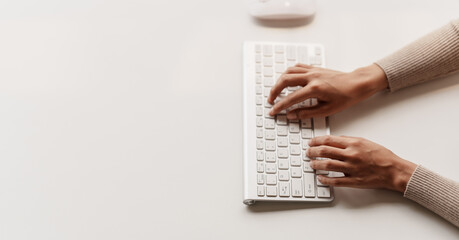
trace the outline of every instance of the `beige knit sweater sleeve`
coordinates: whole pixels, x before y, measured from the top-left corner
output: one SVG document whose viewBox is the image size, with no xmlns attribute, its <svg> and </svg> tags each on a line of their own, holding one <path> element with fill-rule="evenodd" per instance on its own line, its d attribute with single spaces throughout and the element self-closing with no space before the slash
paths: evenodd
<svg viewBox="0 0 459 240">
<path fill-rule="evenodd" d="M 395 91 L 399 89 L 426 81 L 440 78 L 449 74 L 459 71 L 459 19 L 458 19 L 423 37 L 392 54 L 376 62 L 385 72 L 388 80 L 390 90 Z"/>
<path fill-rule="evenodd" d="M 426 81 L 437 79 L 455 72 L 459 71 L 459 19 L 458 19 L 412 43 L 400 50 L 376 62 L 385 72 L 388 80 L 390 90 L 395 91 L 399 89 Z M 438 214 L 459 228 L 459 183 L 443 177 L 419 165 L 409 180 L 404 196 L 416 202 Z"/>
</svg>

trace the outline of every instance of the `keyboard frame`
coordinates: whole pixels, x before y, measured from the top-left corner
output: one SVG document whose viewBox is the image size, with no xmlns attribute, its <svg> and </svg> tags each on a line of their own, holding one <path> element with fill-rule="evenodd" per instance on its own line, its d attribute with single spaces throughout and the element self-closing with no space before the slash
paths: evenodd
<svg viewBox="0 0 459 240">
<path fill-rule="evenodd" d="M 270 201 L 301 202 L 332 202 L 334 199 L 334 189 L 330 185 L 330 198 L 321 198 L 317 197 L 311 198 L 280 197 L 279 195 L 275 197 L 261 197 L 257 195 L 257 174 L 256 165 L 257 161 L 256 156 L 256 115 L 255 88 L 256 84 L 255 79 L 255 54 L 250 54 L 250 53 L 255 53 L 255 44 L 274 44 L 286 45 L 290 44 L 301 45 L 307 44 L 308 45 L 320 46 L 322 49 L 322 63 L 320 67 L 325 67 L 325 57 L 323 45 L 312 43 L 298 43 L 276 42 L 268 42 L 246 41 L 243 44 L 243 118 L 243 175 L 244 179 L 243 184 L 243 203 L 247 205 L 251 205 L 258 201 Z M 326 116 L 326 135 L 330 134 L 329 120 Z M 315 184 L 315 188 L 317 189 L 317 184 Z"/>
</svg>

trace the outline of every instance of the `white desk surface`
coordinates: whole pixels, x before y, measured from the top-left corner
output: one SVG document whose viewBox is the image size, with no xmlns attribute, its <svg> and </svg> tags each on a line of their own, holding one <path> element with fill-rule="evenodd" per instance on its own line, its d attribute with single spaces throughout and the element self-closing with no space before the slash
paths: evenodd
<svg viewBox="0 0 459 240">
<path fill-rule="evenodd" d="M 459 0 L 413 1 L 318 0 L 318 14 L 309 25 L 287 28 L 267 26 L 256 22 L 247 14 L 246 1 L 185 0 L 177 1 L 135 0 L 25 1 L 0 1 L 0 239 L 277 239 L 458 239 L 459 231 L 453 225 L 397 193 L 381 190 L 336 189 L 336 199 L 333 204 L 258 204 L 250 208 L 242 204 L 242 82 L 241 45 L 244 40 L 318 42 L 325 44 L 328 67 L 345 71 L 371 63 L 436 28 L 459 16 Z M 389 94 L 381 94 L 331 118 L 332 134 L 366 137 L 384 145 L 406 159 L 422 164 L 450 178 L 458 180 L 459 160 L 457 153 L 459 138 L 459 74 L 448 78 Z"/>
</svg>

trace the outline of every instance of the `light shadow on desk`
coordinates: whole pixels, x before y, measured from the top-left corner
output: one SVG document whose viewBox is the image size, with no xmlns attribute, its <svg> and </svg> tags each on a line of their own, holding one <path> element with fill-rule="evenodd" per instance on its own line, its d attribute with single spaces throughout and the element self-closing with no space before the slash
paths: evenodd
<svg viewBox="0 0 459 240">
<path fill-rule="evenodd" d="M 306 18 L 301 19 L 283 20 L 264 20 L 256 18 L 252 18 L 255 23 L 261 26 L 276 28 L 288 28 L 299 27 L 307 25 L 311 23 L 314 19 L 315 18 L 315 14 L 311 16 Z"/>
<path fill-rule="evenodd" d="M 293 202 L 266 202 L 260 201 L 249 207 L 247 207 L 248 211 L 255 212 L 265 212 L 284 211 L 295 210 L 304 209 L 321 208 L 325 208 L 332 207 L 336 204 L 335 201 L 330 203 L 315 203 Z"/>
<path fill-rule="evenodd" d="M 370 98 L 350 108 L 331 117 L 331 131 L 339 131 L 355 119 L 364 118 L 393 104 L 396 104 L 411 99 L 419 98 L 426 94 L 448 88 L 459 84 L 459 72 L 443 79 L 434 80 L 429 82 L 422 83 L 418 85 L 399 90 L 393 93 L 384 92 L 377 94 Z M 334 121 L 334 119 L 339 119 L 338 121 Z"/>
</svg>

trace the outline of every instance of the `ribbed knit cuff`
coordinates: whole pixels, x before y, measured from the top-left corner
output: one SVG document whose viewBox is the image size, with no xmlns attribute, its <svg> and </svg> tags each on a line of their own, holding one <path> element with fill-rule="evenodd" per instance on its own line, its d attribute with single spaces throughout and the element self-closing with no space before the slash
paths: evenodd
<svg viewBox="0 0 459 240">
<path fill-rule="evenodd" d="M 452 223 L 459 228 L 459 183 L 453 181 L 437 174 L 419 165 L 416 169 L 408 182 L 404 196 L 405 197 L 414 201 L 436 213 Z"/>
<path fill-rule="evenodd" d="M 385 72 L 388 80 L 389 90 L 394 91 L 409 86 L 448 75 L 459 70 L 459 18 L 437 30 L 423 37 L 394 53 L 376 62 Z"/>
</svg>

